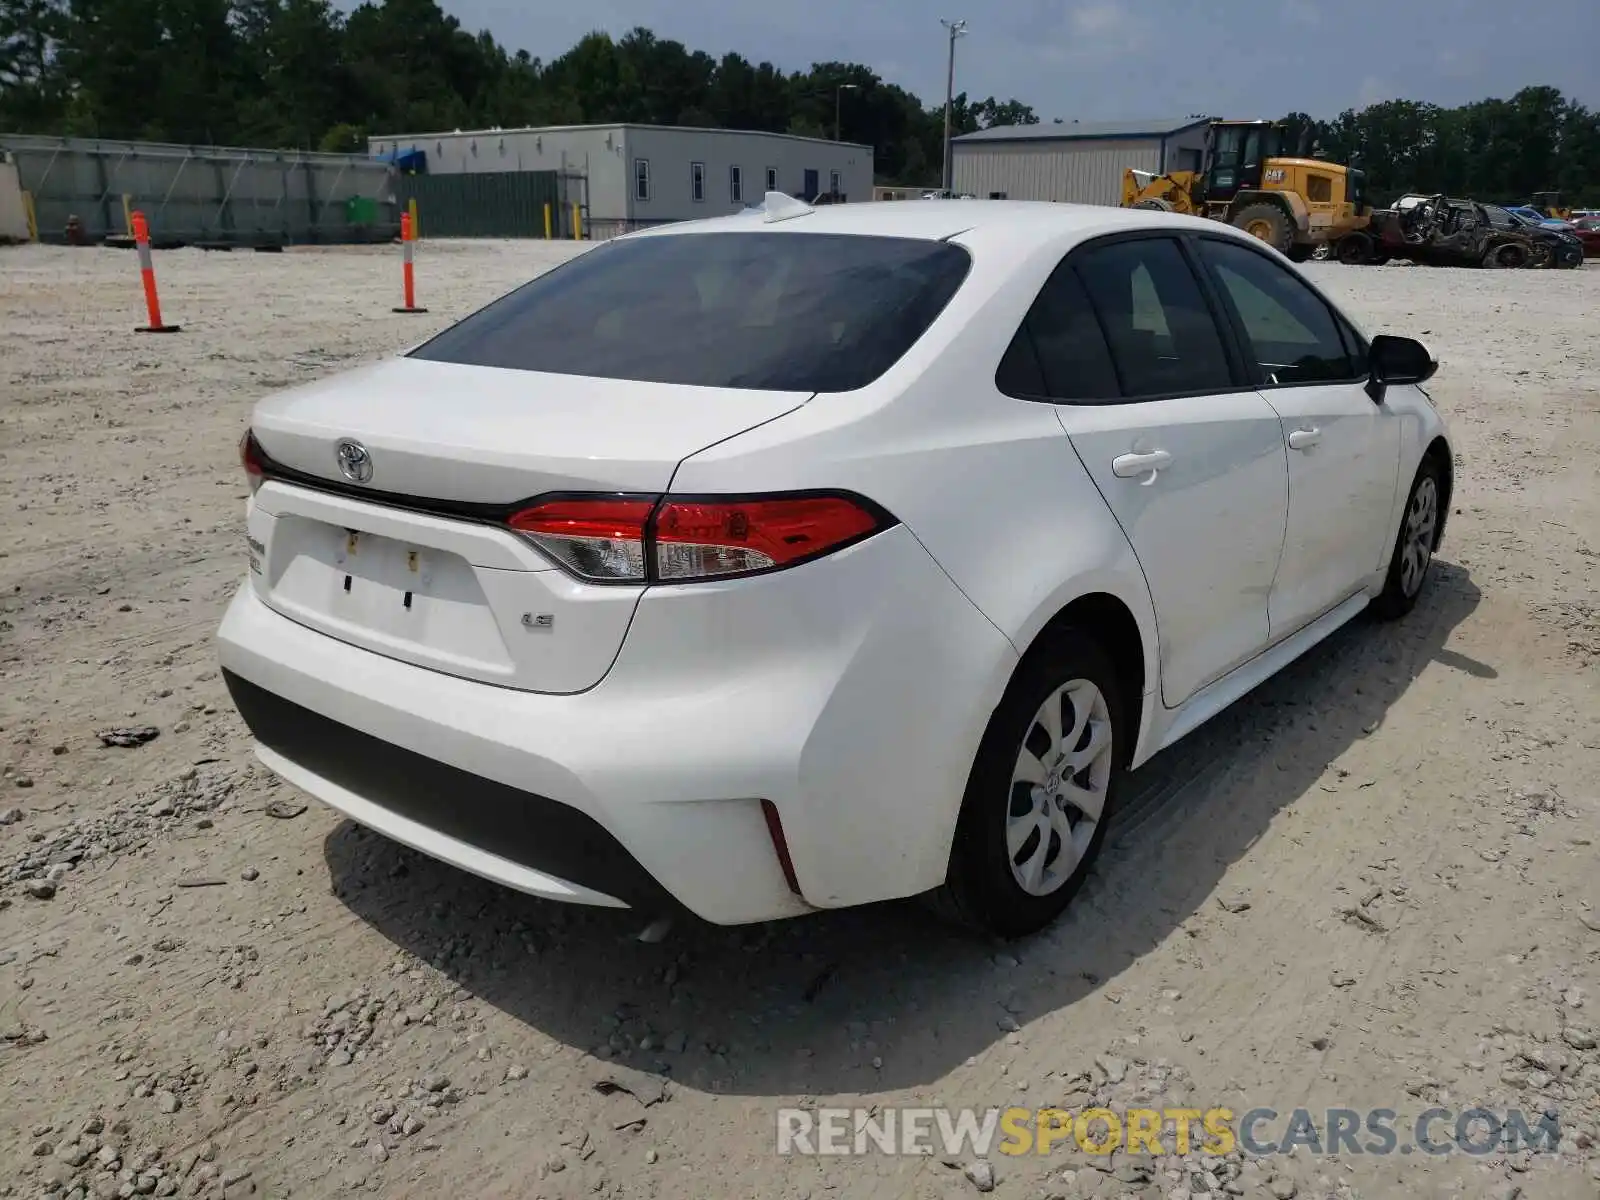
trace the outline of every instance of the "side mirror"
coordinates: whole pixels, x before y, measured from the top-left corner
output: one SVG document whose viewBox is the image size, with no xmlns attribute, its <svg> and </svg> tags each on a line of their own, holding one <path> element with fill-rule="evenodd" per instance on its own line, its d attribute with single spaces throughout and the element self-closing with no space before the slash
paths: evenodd
<svg viewBox="0 0 1600 1200">
<path fill-rule="evenodd" d="M 1378 335 L 1371 342 L 1368 355 L 1370 372 L 1366 390 L 1375 403 L 1382 403 L 1387 387 L 1391 385 L 1421 384 L 1431 378 L 1437 371 L 1439 365 L 1425 345 L 1414 339 L 1390 335 Z"/>
</svg>

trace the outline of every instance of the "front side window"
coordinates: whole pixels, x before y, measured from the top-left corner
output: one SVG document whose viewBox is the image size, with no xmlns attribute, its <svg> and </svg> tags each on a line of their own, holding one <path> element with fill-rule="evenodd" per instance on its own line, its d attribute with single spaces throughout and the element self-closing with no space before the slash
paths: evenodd
<svg viewBox="0 0 1600 1200">
<path fill-rule="evenodd" d="M 693 162 L 691 166 L 691 188 L 692 200 L 696 202 L 703 202 L 705 198 L 705 163 Z"/>
<path fill-rule="evenodd" d="M 971 259 L 960 245 L 926 239 L 795 232 L 668 233 L 607 243 L 551 270 L 444 331 L 409 356 L 430 361 L 599 378 L 721 388 L 813 392 L 849 391 L 865 386 L 889 369 L 927 330 L 965 280 Z"/>
<path fill-rule="evenodd" d="M 1215 273 L 1225 300 L 1233 308 L 1246 339 L 1248 352 L 1260 372 L 1259 381 L 1268 386 L 1355 380 L 1360 377 L 1354 359 L 1345 346 L 1337 323 L 1327 304 L 1291 271 L 1248 247 L 1207 238 L 1199 243 L 1202 257 Z"/>
<path fill-rule="evenodd" d="M 1069 257 L 1102 324 L 1125 399 L 1148 398 L 1231 389 L 1233 381 L 1221 334 L 1192 271 L 1177 242 L 1165 237 L 1140 239 L 1091 247 Z"/>
</svg>

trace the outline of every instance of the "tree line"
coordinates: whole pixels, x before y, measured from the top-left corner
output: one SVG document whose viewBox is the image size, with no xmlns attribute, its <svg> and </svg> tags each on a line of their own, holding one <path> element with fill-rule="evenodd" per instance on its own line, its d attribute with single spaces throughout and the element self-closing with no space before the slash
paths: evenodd
<svg viewBox="0 0 1600 1200">
<path fill-rule="evenodd" d="M 1522 88 L 1509 99 L 1485 99 L 1453 109 L 1398 99 L 1343 112 L 1333 121 L 1319 121 L 1302 112 L 1285 117 L 1288 145 L 1299 146 L 1303 137 L 1333 160 L 1361 167 L 1368 174 L 1371 193 L 1382 204 L 1407 191 L 1509 203 L 1527 203 L 1536 192 L 1559 191 L 1564 204 L 1600 206 L 1600 115 L 1548 85 Z"/>
<path fill-rule="evenodd" d="M 619 121 L 784 131 L 819 137 L 834 137 L 836 102 L 842 138 L 874 145 L 878 176 L 895 180 L 937 180 L 942 159 L 943 105 L 932 108 L 861 64 L 831 62 L 795 72 L 730 53 L 717 58 L 639 27 L 617 39 L 595 32 L 551 62 L 506 49 L 488 32 L 471 33 L 432 0 L 374 0 L 343 15 L 326 0 L 0 0 L 0 130 L 77 136 L 348 151 L 364 150 L 368 134 Z M 952 107 L 955 133 L 1039 119 L 1022 103 L 960 95 Z"/>
<path fill-rule="evenodd" d="M 874 146 L 876 176 L 886 183 L 936 185 L 942 160 L 943 109 L 882 78 L 864 64 L 828 61 L 797 72 L 729 53 L 718 58 L 638 27 L 619 38 L 595 32 L 550 62 L 503 47 L 487 30 L 473 34 L 431 0 L 367 0 L 345 16 L 327 0 L 0 0 L 0 130 L 88 137 L 361 151 L 369 134 L 619 121 L 725 127 L 841 138 Z M 1291 135 L 1367 170 L 1376 199 L 1412 189 L 1517 201 L 1534 191 L 1560 189 L 1571 202 L 1600 202 L 1600 116 L 1549 87 L 1529 87 L 1507 100 L 1490 99 L 1455 109 L 1397 100 L 1345 112 L 1329 122 L 1291 113 Z M 1014 99 L 962 95 L 953 103 L 953 132 L 1040 121 L 1033 108 Z"/>
</svg>

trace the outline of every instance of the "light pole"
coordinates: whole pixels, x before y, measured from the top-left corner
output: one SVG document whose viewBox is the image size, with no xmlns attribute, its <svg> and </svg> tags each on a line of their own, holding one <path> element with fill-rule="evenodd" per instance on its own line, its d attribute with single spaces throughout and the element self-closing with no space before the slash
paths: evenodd
<svg viewBox="0 0 1600 1200">
<path fill-rule="evenodd" d="M 842 91 L 847 90 L 858 90 L 858 85 L 851 83 L 846 83 L 836 86 L 835 138 L 836 142 L 841 140 L 841 111 Z"/>
<path fill-rule="evenodd" d="M 951 128 L 955 51 L 956 40 L 967 33 L 967 23 L 964 19 L 953 21 L 941 18 L 941 24 L 948 30 L 948 54 L 947 87 L 944 116 L 943 163 L 943 188 L 946 193 L 953 191 L 953 171 L 951 151 Z"/>
</svg>

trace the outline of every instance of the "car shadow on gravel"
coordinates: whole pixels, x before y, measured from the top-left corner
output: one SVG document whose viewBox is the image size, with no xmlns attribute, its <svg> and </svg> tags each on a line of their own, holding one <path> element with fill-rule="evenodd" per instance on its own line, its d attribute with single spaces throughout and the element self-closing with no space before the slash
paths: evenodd
<svg viewBox="0 0 1600 1200">
<path fill-rule="evenodd" d="M 1064 918 L 1043 935 L 1003 946 L 947 930 L 912 903 L 886 904 L 736 930 L 682 921 L 658 944 L 635 940 L 651 915 L 540 902 L 477 879 L 345 822 L 328 835 L 324 851 L 335 892 L 353 913 L 393 942 L 444 972 L 469 992 L 544 1035 L 693 1089 L 743 1095 L 832 1094 L 926 1087 L 1006 1035 L 1006 1031 L 1115 987 L 1118 974 L 1210 905 L 1224 871 L 1264 833 L 1275 814 L 1330 778 L 1329 764 L 1379 726 L 1416 674 L 1431 664 L 1491 679 L 1495 669 L 1444 648 L 1452 632 L 1477 606 L 1481 594 L 1462 567 L 1441 560 L 1418 609 L 1394 626 L 1360 618 L 1133 776 L 1095 874 Z M 498 1051 L 509 1062 L 522 1052 L 513 1038 Z M 596 1082 L 612 1068 L 590 1059 Z"/>
</svg>

